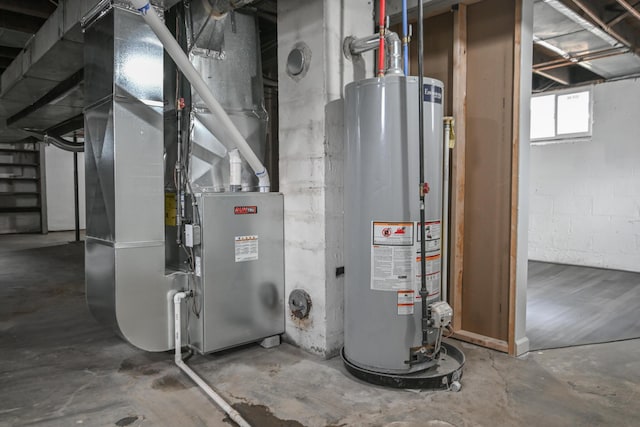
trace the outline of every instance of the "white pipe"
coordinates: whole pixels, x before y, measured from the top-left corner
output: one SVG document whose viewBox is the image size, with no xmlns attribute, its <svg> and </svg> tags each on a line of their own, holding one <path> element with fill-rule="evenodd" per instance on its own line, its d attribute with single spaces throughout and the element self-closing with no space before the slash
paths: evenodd
<svg viewBox="0 0 640 427">
<path fill-rule="evenodd" d="M 182 342 L 181 335 L 181 301 L 187 297 L 187 292 L 179 292 L 174 295 L 174 299 L 175 354 L 175 363 L 183 371 L 226 413 L 239 427 L 252 427 L 249 423 L 203 380 L 182 360 L 181 351 Z"/>
<path fill-rule="evenodd" d="M 242 187 L 241 179 L 242 173 L 242 164 L 241 160 L 240 155 L 237 149 L 229 151 L 230 171 L 230 191 L 239 191 Z"/>
<path fill-rule="evenodd" d="M 190 62 L 188 58 L 178 43 L 150 5 L 148 0 L 130 0 L 131 4 L 138 10 L 145 21 L 151 28 L 163 45 L 169 55 L 205 103 L 218 122 L 214 124 L 212 120 L 202 120 L 205 127 L 220 140 L 224 140 L 224 134 L 228 135 L 230 141 L 241 153 L 255 173 L 259 180 L 259 188 L 261 192 L 268 192 L 270 188 L 270 180 L 266 169 L 229 117 L 210 91 L 206 83 Z"/>
<path fill-rule="evenodd" d="M 441 300 L 447 302 L 448 287 L 449 239 L 449 178 L 450 174 L 449 167 L 449 156 L 451 147 L 450 143 L 453 117 L 444 117 L 443 163 L 442 211 L 441 236 L 441 252 L 442 256 L 441 275 Z"/>
</svg>

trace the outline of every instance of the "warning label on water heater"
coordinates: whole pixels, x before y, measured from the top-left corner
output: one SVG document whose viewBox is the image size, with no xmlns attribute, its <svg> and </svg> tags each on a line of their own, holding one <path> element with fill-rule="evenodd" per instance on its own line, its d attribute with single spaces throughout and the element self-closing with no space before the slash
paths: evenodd
<svg viewBox="0 0 640 427">
<path fill-rule="evenodd" d="M 414 314 L 414 308 L 415 304 L 414 299 L 415 290 L 398 290 L 397 293 L 397 315 L 410 315 Z"/>
<path fill-rule="evenodd" d="M 414 274 L 413 248 L 414 240 L 414 222 L 372 222 L 371 270 L 371 289 L 385 291 L 397 291 L 413 288 Z"/>
<path fill-rule="evenodd" d="M 250 261 L 259 259 L 258 254 L 258 235 L 253 235 L 249 236 L 235 236 L 235 262 L 239 262 Z"/>
<path fill-rule="evenodd" d="M 425 278 L 428 295 L 429 298 L 440 294 L 439 293 L 441 272 L 441 254 L 431 255 L 432 256 L 427 255 L 425 259 Z M 415 260 L 416 264 L 416 285 L 420 288 L 421 280 L 421 258 L 419 253 L 418 253 Z M 420 299 L 419 294 L 415 298 Z"/>
</svg>

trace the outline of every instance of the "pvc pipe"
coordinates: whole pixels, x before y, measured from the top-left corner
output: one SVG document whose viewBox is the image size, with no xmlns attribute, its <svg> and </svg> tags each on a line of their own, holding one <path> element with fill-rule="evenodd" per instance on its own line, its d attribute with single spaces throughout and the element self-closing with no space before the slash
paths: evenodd
<svg viewBox="0 0 640 427">
<path fill-rule="evenodd" d="M 408 28 L 407 5 L 407 0 L 402 0 L 402 29 L 403 33 L 402 35 L 403 57 L 403 70 L 405 75 L 408 76 L 409 74 L 409 54 L 408 45 L 409 41 Z"/>
<path fill-rule="evenodd" d="M 448 288 L 449 239 L 449 180 L 450 176 L 449 167 L 450 148 L 451 150 L 450 142 L 452 134 L 452 127 L 455 120 L 451 117 L 444 117 L 443 161 L 442 214 L 441 218 L 442 224 L 442 240 L 441 255 L 442 259 L 441 268 L 441 300 L 447 302 Z"/>
<path fill-rule="evenodd" d="M 230 171 L 230 190 L 236 192 L 234 191 L 239 191 L 242 187 L 241 179 L 242 171 L 242 163 L 238 149 L 233 150 L 229 151 Z"/>
<path fill-rule="evenodd" d="M 212 94 L 204 80 L 190 62 L 188 58 L 178 43 L 156 13 L 147 0 L 130 0 L 131 4 L 138 10 L 145 21 L 151 28 L 163 45 L 166 51 L 189 82 L 202 99 L 215 118 L 217 123 L 212 120 L 201 120 L 207 129 L 219 139 L 223 140 L 222 136 L 226 134 L 234 147 L 238 149 L 255 173 L 259 180 L 259 188 L 261 192 L 268 192 L 270 188 L 270 180 L 266 169 L 222 107 Z"/>
<path fill-rule="evenodd" d="M 385 37 L 386 5 L 386 0 L 380 0 L 379 15 L 379 41 L 378 64 L 378 77 L 384 76 L 385 70 Z"/>
<path fill-rule="evenodd" d="M 189 296 L 186 292 L 177 292 L 174 296 L 174 316 L 175 338 L 175 364 L 190 377 L 217 405 L 240 427 L 251 427 L 251 425 L 217 393 L 182 360 L 181 351 L 182 342 L 181 337 L 181 301 Z"/>
</svg>

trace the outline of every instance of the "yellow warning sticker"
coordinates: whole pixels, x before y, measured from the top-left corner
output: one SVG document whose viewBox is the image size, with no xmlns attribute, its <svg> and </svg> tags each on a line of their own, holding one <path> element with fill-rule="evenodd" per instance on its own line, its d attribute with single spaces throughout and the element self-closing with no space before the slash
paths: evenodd
<svg viewBox="0 0 640 427">
<path fill-rule="evenodd" d="M 176 207 L 177 205 L 176 194 L 171 192 L 165 192 L 165 226 L 177 226 L 176 215 Z"/>
</svg>

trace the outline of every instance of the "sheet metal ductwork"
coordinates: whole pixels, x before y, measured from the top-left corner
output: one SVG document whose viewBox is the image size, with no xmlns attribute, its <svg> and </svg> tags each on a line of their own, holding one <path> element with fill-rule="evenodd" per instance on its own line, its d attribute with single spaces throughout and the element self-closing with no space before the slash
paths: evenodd
<svg viewBox="0 0 640 427">
<path fill-rule="evenodd" d="M 250 11 L 237 11 L 218 16 L 208 2 L 194 1 L 187 10 L 191 15 L 192 28 L 187 30 L 190 61 L 207 83 L 209 88 L 258 157 L 263 162 L 265 153 L 264 144 L 268 119 L 265 108 L 261 65 L 259 51 L 260 47 L 256 15 Z M 202 99 L 192 90 L 191 136 L 192 148 L 190 163 L 190 176 L 195 192 L 199 190 L 213 192 L 229 191 L 229 155 L 223 142 L 226 138 L 215 138 L 200 121 L 201 116 L 211 116 Z M 242 160 L 241 191 L 257 191 L 258 180 L 247 162 Z"/>
<path fill-rule="evenodd" d="M 225 128 L 219 127 L 215 137 L 200 121 L 208 114 L 210 123 L 215 121 L 199 95 L 184 79 L 177 78 L 176 66 L 166 54 L 159 39 L 140 14 L 126 2 L 104 2 L 105 7 L 85 19 L 85 160 L 87 213 L 86 256 L 86 288 L 88 304 L 93 315 L 135 346 L 148 351 L 164 351 L 173 348 L 173 295 L 199 283 L 195 298 L 201 298 L 199 289 L 208 288 L 186 260 L 181 240 L 181 222 L 176 220 L 176 204 L 181 207 L 177 216 L 192 215 L 186 221 L 196 223 L 204 214 L 194 216 L 195 203 L 209 193 L 230 192 L 229 173 L 229 158 Z M 267 116 L 263 106 L 263 87 L 256 16 L 252 11 L 218 13 L 212 9 L 212 2 L 198 0 L 173 6 L 165 15 L 168 28 L 176 34 L 195 68 L 260 160 L 264 158 Z M 183 181 L 175 176 L 179 148 L 188 176 L 188 188 L 192 195 L 176 196 L 176 183 Z M 248 163 L 242 159 L 241 191 L 258 191 L 258 180 Z M 236 338 L 240 343 L 266 336 L 266 331 Z M 176 105 L 180 97 L 185 97 L 186 107 L 178 115 Z M 275 197 L 271 195 L 258 199 L 256 205 Z M 273 333 L 280 333 L 279 321 L 274 322 Z M 231 8 L 246 2 L 227 2 Z M 268 262 L 266 253 L 259 263 Z M 212 230 L 205 223 L 202 230 Z"/>
<path fill-rule="evenodd" d="M 93 315 L 100 321 L 110 326 L 127 341 L 144 350 L 161 351 L 173 348 L 172 297 L 177 289 L 184 289 L 185 273 L 165 271 L 165 260 L 163 132 L 163 46 L 137 13 L 115 4 L 85 27 L 85 154 L 87 217 L 85 250 L 87 302 Z"/>
</svg>

